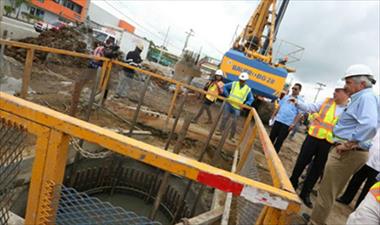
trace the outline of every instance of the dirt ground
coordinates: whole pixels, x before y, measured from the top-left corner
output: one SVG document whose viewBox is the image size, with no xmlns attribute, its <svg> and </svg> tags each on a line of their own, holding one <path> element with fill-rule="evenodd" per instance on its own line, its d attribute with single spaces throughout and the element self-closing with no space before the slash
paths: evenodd
<svg viewBox="0 0 380 225">
<path fill-rule="evenodd" d="M 81 76 L 86 73 L 96 73 L 86 68 L 80 68 L 65 66 L 61 66 L 54 64 L 40 64 L 34 63 L 33 67 L 28 100 L 48 107 L 64 113 L 68 113 L 70 108 L 71 98 L 74 82 Z M 120 116 L 126 119 L 131 120 L 133 113 L 128 107 L 135 107 L 138 100 L 139 95 L 143 82 L 135 80 L 131 81 L 128 98 L 116 99 L 112 97 L 114 93 L 120 73 L 120 69 L 116 68 L 112 70 L 109 98 L 105 103 L 105 107 L 115 112 Z M 135 138 L 156 146 L 163 148 L 167 138 L 167 133 L 161 131 L 164 126 L 161 118 L 155 118 L 150 115 L 145 113 L 141 113 L 138 120 L 138 127 L 144 130 L 151 131 L 153 135 L 145 136 L 136 136 Z M 143 105 L 148 107 L 149 110 L 162 113 L 166 113 L 169 107 L 172 95 L 169 91 L 161 89 L 159 85 L 153 83 L 148 89 Z M 202 134 L 210 129 L 211 124 L 204 124 L 207 118 L 203 116 L 198 124 L 192 124 L 191 129 L 193 133 L 185 142 L 180 154 L 188 157 L 195 158 L 199 157 L 200 151 L 204 145 L 204 139 L 198 139 L 197 133 Z M 294 140 L 286 140 L 279 155 L 288 174 L 290 175 L 299 152 L 302 143 L 305 137 L 303 133 L 297 133 Z M 105 110 L 97 109 L 91 115 L 90 122 L 106 128 L 115 128 L 127 129 L 131 126 Z M 270 175 L 267 168 L 265 157 L 261 150 L 259 140 L 256 140 L 254 147 L 255 155 L 255 161 L 261 173 L 261 181 L 270 184 L 271 182 Z M 347 207 L 337 203 L 328 221 L 328 225 L 345 224 L 346 218 L 352 210 L 352 206 Z M 77 117 L 83 119 L 86 108 L 85 103 L 89 97 L 90 92 L 91 82 L 87 82 L 81 96 L 82 100 L 79 106 Z M 195 114 L 203 101 L 195 95 L 191 95 L 186 99 L 185 110 Z M 8 61 L 11 65 L 11 74 L 12 78 L 21 79 L 23 71 L 23 64 L 16 61 Z M 215 153 L 216 144 L 218 140 L 216 140 L 208 150 L 204 162 L 213 164 L 213 157 Z M 231 158 L 223 158 L 217 166 L 230 171 Z M 217 114 L 219 105 L 214 105 L 212 108 L 213 115 Z M 309 209 L 303 206 L 302 212 L 310 213 Z M 240 118 L 238 127 L 241 128 L 243 123 L 243 118 Z M 34 154 L 29 146 L 27 153 Z M 233 148 L 233 144 L 227 142 L 227 146 Z M 183 97 L 180 97 L 176 107 L 178 106 Z M 169 150 L 173 147 L 174 143 L 173 141 Z M 149 122 L 149 126 L 145 123 Z M 312 196 L 314 200 L 316 196 Z"/>
<path fill-rule="evenodd" d="M 306 136 L 304 132 L 306 128 L 302 127 L 301 131 L 297 133 L 293 140 L 288 139 L 284 143 L 280 152 L 279 156 L 282 161 L 288 176 L 290 176 L 293 170 L 293 167 L 297 158 L 303 142 Z M 334 206 L 333 210 L 328 219 L 327 222 L 328 225 L 339 225 L 346 224 L 346 220 L 349 215 L 354 209 L 353 204 L 346 206 L 336 202 Z M 301 214 L 306 213 L 310 215 L 311 211 L 312 210 L 303 205 L 301 209 Z M 316 192 L 311 195 L 312 202 L 315 202 L 316 196 Z M 318 190 L 318 183 L 317 183 L 314 190 Z M 271 130 L 267 128 L 268 132 Z M 296 191 L 299 193 L 299 189 Z M 355 199 L 353 203 L 357 200 Z"/>
</svg>

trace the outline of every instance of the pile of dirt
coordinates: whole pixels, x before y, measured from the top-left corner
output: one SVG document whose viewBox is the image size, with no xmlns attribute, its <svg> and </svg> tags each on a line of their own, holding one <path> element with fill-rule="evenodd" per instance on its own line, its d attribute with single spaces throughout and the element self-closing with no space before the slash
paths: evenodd
<svg viewBox="0 0 380 225">
<path fill-rule="evenodd" d="M 87 53 L 87 44 L 81 40 L 85 40 L 84 34 L 81 33 L 74 28 L 66 27 L 59 30 L 51 30 L 43 32 L 36 38 L 29 37 L 18 41 L 26 43 L 49 47 L 61 49 L 83 53 Z M 57 54 L 49 54 L 45 52 L 40 51 L 36 51 L 34 55 L 34 62 L 39 63 L 44 63 L 48 60 L 50 62 L 65 65 L 84 67 L 88 66 L 88 60 L 73 57 L 56 55 Z M 9 56 L 14 58 L 19 61 L 24 62 L 26 57 L 26 50 L 21 48 L 12 47 L 8 47 L 4 53 Z"/>
<path fill-rule="evenodd" d="M 153 82 L 162 89 L 165 90 L 169 90 L 169 82 L 163 80 L 158 78 L 152 77 L 152 82 Z M 145 70 L 150 71 L 150 72 L 164 76 L 166 75 L 162 72 L 162 71 L 155 67 L 154 67 L 147 63 L 144 63 L 142 68 Z"/>
</svg>

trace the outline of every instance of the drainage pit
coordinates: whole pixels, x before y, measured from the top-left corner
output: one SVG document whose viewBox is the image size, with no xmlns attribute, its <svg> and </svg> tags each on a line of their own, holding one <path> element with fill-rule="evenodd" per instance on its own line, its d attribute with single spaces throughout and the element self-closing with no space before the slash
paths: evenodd
<svg viewBox="0 0 380 225">
<path fill-rule="evenodd" d="M 68 166 L 64 183 L 67 186 L 72 187 L 81 192 L 85 192 L 91 196 L 111 203 L 112 205 L 121 207 L 129 211 L 133 211 L 140 216 L 144 216 L 148 217 L 152 210 L 154 201 L 158 192 L 164 172 L 156 168 L 129 158 L 113 155 L 105 159 L 85 159 Z M 154 220 L 161 222 L 163 224 L 170 224 L 177 210 L 184 204 L 175 222 L 177 222 L 182 218 L 189 218 L 200 214 L 209 210 L 213 192 L 212 188 L 206 188 L 197 204 L 196 202 L 198 191 L 201 187 L 201 184 L 193 183 L 192 187 L 183 201 L 182 201 L 188 180 L 171 174 L 166 191 L 162 198 L 161 204 Z"/>
</svg>

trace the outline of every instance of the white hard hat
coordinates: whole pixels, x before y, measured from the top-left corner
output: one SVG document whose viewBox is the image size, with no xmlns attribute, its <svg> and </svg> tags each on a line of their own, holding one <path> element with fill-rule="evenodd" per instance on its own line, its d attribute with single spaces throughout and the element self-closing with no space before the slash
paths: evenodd
<svg viewBox="0 0 380 225">
<path fill-rule="evenodd" d="M 367 76 L 374 85 L 376 83 L 376 79 L 375 81 L 374 76 L 372 70 L 367 66 L 363 64 L 355 64 L 348 67 L 348 69 L 346 71 L 343 79 L 344 79 L 355 76 Z"/>
<path fill-rule="evenodd" d="M 224 74 L 222 70 L 218 69 L 215 73 L 216 76 L 220 76 L 224 77 Z"/>
<path fill-rule="evenodd" d="M 145 46 L 141 43 L 139 43 L 135 46 L 142 51 L 143 51 L 144 47 Z"/>
<path fill-rule="evenodd" d="M 249 79 L 249 77 L 248 73 L 244 72 L 242 72 L 239 76 L 239 80 L 241 80 L 245 81 Z"/>
<path fill-rule="evenodd" d="M 338 80 L 334 88 L 337 89 L 344 89 L 345 83 L 343 80 Z"/>
</svg>

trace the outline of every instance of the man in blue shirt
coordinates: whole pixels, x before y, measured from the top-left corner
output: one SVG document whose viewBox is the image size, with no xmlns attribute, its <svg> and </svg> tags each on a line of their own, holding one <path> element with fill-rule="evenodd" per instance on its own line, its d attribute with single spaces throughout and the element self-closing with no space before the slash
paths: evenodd
<svg viewBox="0 0 380 225">
<path fill-rule="evenodd" d="M 333 130 L 335 144 L 331 151 L 324 171 L 324 175 L 321 182 L 314 208 L 311 215 L 310 224 L 317 225 L 325 224 L 330 213 L 335 200 L 348 182 L 351 176 L 367 162 L 368 158 L 368 150 L 371 146 L 371 141 L 374 137 L 379 126 L 379 121 L 380 109 L 379 100 L 373 92 L 372 87 L 376 82 L 369 67 L 361 64 L 349 66 L 344 76 L 345 82 L 345 90 L 351 96 L 351 101 L 348 107 L 341 115 L 339 120 Z"/>
<path fill-rule="evenodd" d="M 288 101 L 290 97 L 296 98 L 297 100 L 302 101 L 299 96 L 299 94 L 302 88 L 302 84 L 296 83 L 292 88 L 292 94 L 284 97 L 279 103 L 279 107 L 273 112 L 271 119 L 272 120 L 274 119 L 275 121 L 271 130 L 270 134 L 270 138 L 275 149 L 278 154 L 284 141 L 287 137 L 289 133 L 294 127 L 297 123 L 301 115 L 299 110 L 292 102 Z"/>
<path fill-rule="evenodd" d="M 227 96 L 228 100 L 230 100 L 225 106 L 223 116 L 218 130 L 215 135 L 221 135 L 221 133 L 226 127 L 229 116 L 232 116 L 232 122 L 229 140 L 234 143 L 236 142 L 234 136 L 236 132 L 237 119 L 240 114 L 241 108 L 241 104 L 245 104 L 250 106 L 254 100 L 251 90 L 247 84 L 246 85 L 246 80 L 249 80 L 249 76 L 245 71 L 239 75 L 239 81 L 235 81 L 225 84 L 223 93 Z"/>
</svg>

